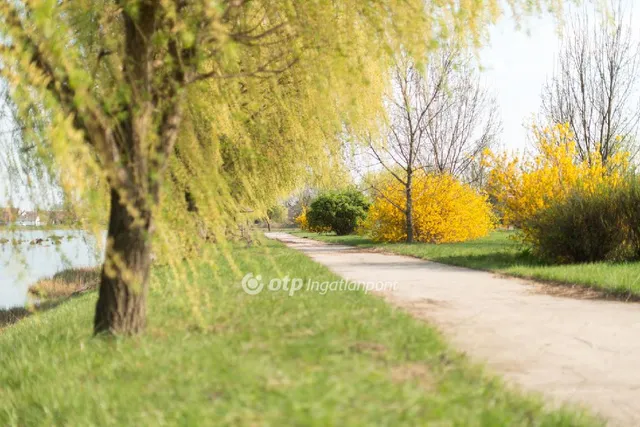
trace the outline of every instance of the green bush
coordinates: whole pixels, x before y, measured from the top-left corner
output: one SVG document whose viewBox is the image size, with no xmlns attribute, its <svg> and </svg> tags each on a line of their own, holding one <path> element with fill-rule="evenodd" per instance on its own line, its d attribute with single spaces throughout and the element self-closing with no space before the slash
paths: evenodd
<svg viewBox="0 0 640 427">
<path fill-rule="evenodd" d="M 566 200 L 556 203 L 527 220 L 528 235 L 524 238 L 531 244 L 534 253 L 545 260 L 564 263 L 634 260 L 640 259 L 640 186 L 634 178 L 620 188 L 614 189 L 604 187 L 590 193 L 578 191 L 570 195 Z"/>
<path fill-rule="evenodd" d="M 619 191 L 619 201 L 624 216 L 629 237 L 629 243 L 632 247 L 634 251 L 633 259 L 640 259 L 640 180 L 634 177 L 623 190 L 625 191 Z"/>
<path fill-rule="evenodd" d="M 320 195 L 311 203 L 307 216 L 308 223 L 311 228 L 329 228 L 338 235 L 345 235 L 353 233 L 359 221 L 363 220 L 366 216 L 369 204 L 363 195 L 355 189 L 350 189 L 326 192 Z"/>
</svg>

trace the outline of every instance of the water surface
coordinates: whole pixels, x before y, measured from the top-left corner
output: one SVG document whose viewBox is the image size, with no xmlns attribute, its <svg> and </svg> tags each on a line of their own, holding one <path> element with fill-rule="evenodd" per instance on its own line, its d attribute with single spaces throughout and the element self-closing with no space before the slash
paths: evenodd
<svg viewBox="0 0 640 427">
<path fill-rule="evenodd" d="M 92 235 L 80 230 L 26 230 L 22 231 L 0 231 L 0 309 L 18 306 L 24 306 L 27 301 L 27 288 L 39 279 L 52 276 L 56 273 L 67 268 L 90 267 L 98 265 L 102 260 L 102 253 L 97 244 L 96 238 Z"/>
</svg>

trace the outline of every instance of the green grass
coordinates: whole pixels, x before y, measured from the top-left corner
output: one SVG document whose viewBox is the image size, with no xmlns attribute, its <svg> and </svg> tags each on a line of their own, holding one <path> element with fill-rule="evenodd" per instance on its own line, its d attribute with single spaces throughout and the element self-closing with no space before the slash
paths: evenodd
<svg viewBox="0 0 640 427">
<path fill-rule="evenodd" d="M 603 262 L 599 263 L 560 265 L 551 265 L 542 263 L 530 254 L 527 248 L 513 239 L 514 232 L 506 231 L 496 231 L 486 237 L 467 242 L 447 244 L 426 244 L 418 243 L 412 244 L 398 243 L 394 244 L 376 243 L 365 237 L 353 236 L 320 235 L 315 233 L 296 232 L 298 235 L 328 242 L 350 245 L 366 248 L 373 248 L 399 254 L 413 256 L 438 262 L 482 270 L 486 270 L 514 276 L 562 284 L 581 285 L 616 297 L 636 299 L 640 298 L 640 262 L 612 263 Z"/>
<path fill-rule="evenodd" d="M 595 419 L 570 409 L 544 410 L 538 397 L 516 393 L 449 348 L 435 329 L 386 304 L 383 300 L 361 292 L 299 292 L 290 297 L 285 292 L 263 292 L 254 297 L 243 293 L 238 283 L 245 272 L 261 274 L 264 281 L 285 275 L 321 281 L 338 280 L 324 267 L 274 241 L 249 248 L 234 247 L 233 256 L 239 267 L 235 270 L 220 256 L 198 266 L 198 272 L 188 280 L 171 280 L 168 271 L 158 266 L 154 271 L 150 301 L 149 326 L 146 335 L 129 339 L 92 338 L 91 329 L 95 292 L 74 298 L 54 309 L 31 316 L 0 332 L 0 426 L 63 425 L 67 426 L 258 425 L 332 425 L 557 426 L 600 425 Z"/>
</svg>

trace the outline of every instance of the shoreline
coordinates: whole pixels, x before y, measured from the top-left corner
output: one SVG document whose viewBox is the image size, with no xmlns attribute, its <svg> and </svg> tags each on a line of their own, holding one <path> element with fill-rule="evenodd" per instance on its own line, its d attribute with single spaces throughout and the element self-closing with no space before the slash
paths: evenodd
<svg viewBox="0 0 640 427">
<path fill-rule="evenodd" d="M 78 226 L 64 225 L 51 225 L 29 226 L 22 226 L 13 224 L 11 225 L 0 225 L 0 232 L 5 231 L 50 231 L 54 230 L 75 231 L 85 231 L 82 227 Z"/>
<path fill-rule="evenodd" d="M 71 268 L 60 271 L 52 276 L 41 279 L 29 286 L 27 293 L 29 297 L 35 299 L 37 302 L 23 306 L 0 309 L 0 333 L 6 328 L 33 314 L 51 309 L 73 297 L 98 289 L 100 267 L 91 268 L 85 267 L 79 268 Z"/>
</svg>

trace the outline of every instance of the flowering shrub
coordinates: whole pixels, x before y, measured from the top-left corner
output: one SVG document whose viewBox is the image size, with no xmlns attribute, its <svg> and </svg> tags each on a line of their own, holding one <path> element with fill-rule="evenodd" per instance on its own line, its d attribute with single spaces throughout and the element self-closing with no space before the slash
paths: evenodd
<svg viewBox="0 0 640 427">
<path fill-rule="evenodd" d="M 493 227 L 494 223 L 490 207 L 485 196 L 479 194 L 471 188 L 451 176 L 421 173 L 414 176 L 413 195 L 413 220 L 415 241 L 433 243 L 458 242 L 486 236 Z M 361 230 L 370 234 L 373 241 L 397 242 L 406 240 L 406 219 L 404 211 L 406 204 L 405 187 L 392 177 L 381 177 L 378 181 L 379 193 L 369 210 L 369 214 L 361 226 Z"/>
<path fill-rule="evenodd" d="M 307 216 L 308 208 L 304 205 L 301 212 L 295 219 L 296 224 L 300 227 L 301 230 L 306 231 L 320 233 L 326 233 L 331 231 L 331 227 L 310 227 Z"/>
<path fill-rule="evenodd" d="M 307 210 L 306 206 L 303 206 L 300 214 L 295 218 L 295 222 L 299 227 L 301 230 L 305 231 L 309 231 L 308 228 L 309 228 L 307 219 L 306 214 Z"/>
<path fill-rule="evenodd" d="M 530 240 L 529 231 L 526 222 L 540 211 L 549 207 L 554 203 L 564 201 L 573 191 L 580 191 L 585 194 L 591 194 L 601 187 L 618 188 L 624 181 L 624 176 L 628 166 L 628 153 L 619 153 L 611 157 L 605 166 L 597 148 L 589 155 L 590 161 L 577 161 L 575 138 L 568 125 L 556 125 L 555 127 L 543 129 L 534 128 L 538 152 L 532 159 L 522 160 L 516 157 L 511 158 L 506 154 L 497 155 L 490 152 L 485 153 L 485 164 L 491 168 L 488 181 L 487 191 L 495 203 L 497 209 L 505 225 L 514 225 L 522 229 L 524 240 Z"/>
</svg>

